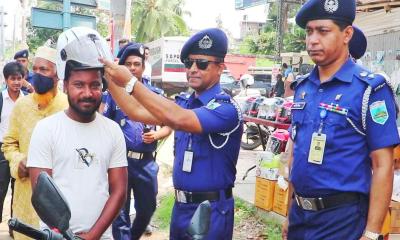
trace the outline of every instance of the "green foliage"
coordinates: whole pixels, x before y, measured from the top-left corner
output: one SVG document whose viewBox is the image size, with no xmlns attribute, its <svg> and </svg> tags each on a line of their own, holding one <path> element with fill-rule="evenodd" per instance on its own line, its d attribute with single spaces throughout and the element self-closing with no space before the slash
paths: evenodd
<svg viewBox="0 0 400 240">
<path fill-rule="evenodd" d="M 261 35 L 256 37 L 252 36 L 248 36 L 242 43 L 239 48 L 239 52 L 242 54 L 254 54 L 267 55 L 271 55 L 275 54 L 275 50 L 276 34 L 275 32 L 263 32 L 265 33 L 261 33 Z"/>
<path fill-rule="evenodd" d="M 50 39 L 53 44 L 55 44 L 59 35 L 62 31 L 60 30 L 49 29 L 32 27 L 31 22 L 29 17 L 27 20 L 27 43 L 29 47 L 29 52 L 34 53 L 39 46 L 41 46 L 46 43 L 46 41 Z"/>
<path fill-rule="evenodd" d="M 175 198 L 173 193 L 171 192 L 163 196 L 162 195 L 159 205 L 156 210 L 154 214 L 154 218 L 160 228 L 161 229 L 165 230 L 169 228 L 170 224 L 171 217 L 173 205 L 174 205 Z"/>
<path fill-rule="evenodd" d="M 293 32 L 292 32 L 285 34 L 283 41 L 283 43 L 284 51 L 289 52 L 297 52 L 304 51 L 306 47 L 305 44 L 305 31 L 302 29 L 296 26 L 294 26 Z"/>
<path fill-rule="evenodd" d="M 184 0 L 138 0 L 133 2 L 132 21 L 132 25 L 136 41 L 141 42 L 149 42 L 164 36 L 184 35 L 188 35 L 187 26 L 181 15 L 185 14 L 182 8 Z"/>
</svg>

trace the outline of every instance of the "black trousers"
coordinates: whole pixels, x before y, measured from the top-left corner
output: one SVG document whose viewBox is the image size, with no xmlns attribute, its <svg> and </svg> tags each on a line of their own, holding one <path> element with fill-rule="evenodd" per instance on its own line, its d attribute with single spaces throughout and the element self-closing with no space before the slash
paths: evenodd
<svg viewBox="0 0 400 240">
<path fill-rule="evenodd" d="M 4 205 L 5 198 L 7 194 L 8 188 L 11 178 L 10 172 L 9 163 L 5 158 L 3 152 L 0 151 L 0 222 L 2 222 L 3 205 Z M 15 180 L 11 182 L 11 186 L 12 190 L 13 190 Z M 3 143 L 0 143 L 0 149 L 2 144 Z M 11 210 L 11 216 L 12 214 L 12 208 Z"/>
</svg>

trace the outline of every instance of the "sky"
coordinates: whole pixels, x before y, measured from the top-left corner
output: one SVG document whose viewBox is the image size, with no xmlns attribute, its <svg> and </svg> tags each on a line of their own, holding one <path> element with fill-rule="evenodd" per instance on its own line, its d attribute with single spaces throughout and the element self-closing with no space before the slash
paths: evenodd
<svg viewBox="0 0 400 240">
<path fill-rule="evenodd" d="M 258 6 L 254 7 L 244 10 L 235 10 L 235 0 L 185 0 L 185 5 L 184 9 L 190 12 L 192 16 L 185 16 L 184 18 L 191 29 L 198 30 L 202 29 L 216 26 L 216 19 L 220 14 L 222 21 L 223 27 L 227 29 L 232 33 L 233 37 L 238 38 L 240 37 L 240 22 L 243 18 L 243 15 L 248 15 L 247 19 L 250 21 L 255 21 L 266 22 L 266 15 L 265 6 Z"/>
</svg>

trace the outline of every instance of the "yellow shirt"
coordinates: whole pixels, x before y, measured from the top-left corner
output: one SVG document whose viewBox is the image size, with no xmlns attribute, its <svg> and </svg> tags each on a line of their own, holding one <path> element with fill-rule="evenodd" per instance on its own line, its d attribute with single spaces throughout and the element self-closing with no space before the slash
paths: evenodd
<svg viewBox="0 0 400 240">
<path fill-rule="evenodd" d="M 35 227 L 39 227 L 39 219 L 31 204 L 31 199 L 32 191 L 29 177 L 27 178 L 18 178 L 18 167 L 20 162 L 27 159 L 27 155 L 31 136 L 34 128 L 38 121 L 48 116 L 67 108 L 68 106 L 67 96 L 59 90 L 57 94 L 45 109 L 39 109 L 37 103 L 34 99 L 32 93 L 18 100 L 15 105 L 10 117 L 10 124 L 7 132 L 3 140 L 3 144 L 1 149 L 4 153 L 5 158 L 9 161 L 11 176 L 16 179 L 15 183 L 13 203 L 13 217 L 15 217 L 22 221 Z M 28 240 L 29 238 L 21 234 L 14 232 L 14 240 Z"/>
</svg>

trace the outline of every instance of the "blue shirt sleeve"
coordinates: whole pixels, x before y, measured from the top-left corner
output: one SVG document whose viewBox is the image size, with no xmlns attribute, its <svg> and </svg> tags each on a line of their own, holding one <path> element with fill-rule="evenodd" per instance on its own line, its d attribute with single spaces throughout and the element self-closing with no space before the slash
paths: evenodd
<svg viewBox="0 0 400 240">
<path fill-rule="evenodd" d="M 199 120 L 203 130 L 203 133 L 223 133 L 231 131 L 239 124 L 239 116 L 237 111 L 233 104 L 224 102 L 218 102 L 219 106 L 213 109 L 211 109 L 205 106 L 199 108 L 193 109 Z"/>
<path fill-rule="evenodd" d="M 399 144 L 400 142 L 399 136 L 396 123 L 396 111 L 395 102 L 392 91 L 390 90 L 388 86 L 383 87 L 383 88 L 371 93 L 369 103 L 366 119 L 366 127 L 367 139 L 368 145 L 372 151 L 387 147 L 393 146 Z"/>
<path fill-rule="evenodd" d="M 114 120 L 115 112 L 115 103 L 112 98 L 111 95 L 106 95 L 108 96 L 103 96 L 103 100 L 102 101 L 104 105 L 104 109 L 102 114 L 106 117 L 110 119 Z"/>
</svg>

